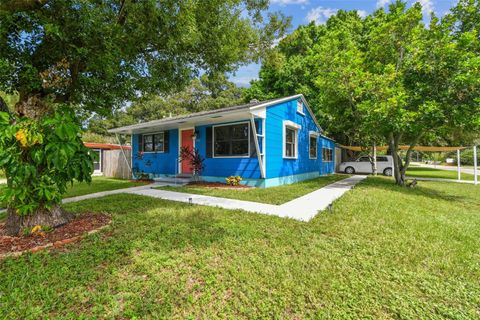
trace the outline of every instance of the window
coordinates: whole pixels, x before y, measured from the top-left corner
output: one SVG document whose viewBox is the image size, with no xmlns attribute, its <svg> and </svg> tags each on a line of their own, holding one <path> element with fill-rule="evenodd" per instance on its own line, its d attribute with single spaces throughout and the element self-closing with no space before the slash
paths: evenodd
<svg viewBox="0 0 480 320">
<path fill-rule="evenodd" d="M 213 136 L 214 142 L 214 157 L 244 157 L 249 156 L 249 123 L 241 123 L 241 124 L 214 126 L 214 132 Z"/>
<path fill-rule="evenodd" d="M 360 162 L 370 162 L 370 158 L 365 156 L 363 157 L 361 157 L 357 160 Z"/>
<path fill-rule="evenodd" d="M 309 140 L 309 155 L 310 159 L 317 159 L 317 136 L 315 135 L 310 135 Z"/>
<path fill-rule="evenodd" d="M 333 160 L 333 150 L 328 148 L 322 148 L 322 158 L 324 162 L 332 162 Z"/>
<path fill-rule="evenodd" d="M 165 138 L 164 140 L 165 135 L 164 132 L 160 132 L 162 133 L 153 134 L 143 135 L 143 151 L 146 152 L 164 152 L 165 150 Z"/>
<path fill-rule="evenodd" d="M 388 162 L 388 158 L 384 156 L 378 156 L 377 158 L 377 162 Z"/>
<path fill-rule="evenodd" d="M 94 168 L 94 172 L 97 173 L 101 172 L 102 171 L 101 166 L 101 157 L 102 153 L 100 149 L 95 149 L 91 151 L 96 155 L 96 157 L 93 162 Z"/>
<path fill-rule="evenodd" d="M 296 149 L 297 143 L 297 129 L 290 127 L 285 127 L 285 152 L 284 157 L 289 158 L 296 158 L 297 156 L 297 147 Z"/>
<path fill-rule="evenodd" d="M 298 99 L 300 100 L 297 100 L 297 112 L 301 114 L 304 114 L 303 104 L 302 99 Z"/>
</svg>

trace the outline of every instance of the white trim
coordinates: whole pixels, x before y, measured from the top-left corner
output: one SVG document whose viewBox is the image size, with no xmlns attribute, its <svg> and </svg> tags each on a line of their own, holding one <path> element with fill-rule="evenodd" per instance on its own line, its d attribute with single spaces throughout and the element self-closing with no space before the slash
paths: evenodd
<svg viewBox="0 0 480 320">
<path fill-rule="evenodd" d="M 218 158 L 216 159 L 227 158 L 250 158 L 250 143 L 251 135 L 250 137 L 251 131 L 251 126 L 249 121 L 243 121 L 239 122 L 235 122 L 226 124 L 215 125 L 212 125 L 212 158 Z M 215 156 L 215 128 L 218 127 L 227 126 L 231 126 L 240 124 L 244 124 L 245 122 L 248 126 L 248 155 L 244 156 Z"/>
<path fill-rule="evenodd" d="M 102 149 L 92 149 L 92 151 L 97 152 L 98 150 L 99 154 L 99 162 L 98 160 L 99 166 L 99 170 L 94 170 L 93 174 L 99 174 L 103 173 L 102 166 L 103 163 L 102 158 L 103 154 Z"/>
<path fill-rule="evenodd" d="M 303 116 L 305 116 L 304 109 L 304 107 L 302 99 L 298 99 L 296 100 L 297 102 L 297 113 Z M 299 110 L 299 108 L 301 105 L 301 110 Z"/>
<path fill-rule="evenodd" d="M 328 162 L 326 163 L 334 162 L 334 151 L 333 151 L 334 149 L 328 147 L 322 146 L 322 162 Z M 323 156 L 323 149 L 331 150 L 332 151 L 332 155 L 331 160 L 325 160 Z"/>
<path fill-rule="evenodd" d="M 180 152 L 182 144 L 182 131 L 193 130 L 194 135 L 195 133 L 195 127 L 185 127 L 183 128 L 179 128 L 178 131 L 178 158 L 177 156 L 178 162 L 178 166 L 179 166 L 178 170 L 179 174 L 182 174 L 182 162 L 179 161 L 180 156 Z M 196 148 L 196 139 L 193 139 L 192 137 L 193 147 L 194 148 Z"/>
<path fill-rule="evenodd" d="M 302 128 L 302 126 L 292 121 L 288 120 L 284 120 L 283 123 L 284 126 L 288 126 L 298 130 L 301 130 Z"/>
<path fill-rule="evenodd" d="M 262 121 L 262 132 L 263 136 L 262 143 L 263 159 L 264 163 L 265 179 L 267 178 L 267 151 L 266 153 L 267 148 L 267 144 L 266 125 L 266 118 L 263 118 Z"/>
<path fill-rule="evenodd" d="M 257 156 L 257 160 L 259 164 L 261 176 L 261 178 L 265 178 L 265 173 L 263 157 L 260 151 L 258 140 L 258 133 L 256 129 L 255 121 L 254 116 L 255 115 L 251 114 L 250 119 L 251 123 L 252 131 L 254 138 L 255 145 Z"/>
<path fill-rule="evenodd" d="M 298 94 L 296 95 L 295 95 L 279 99 L 267 102 L 250 108 L 250 110 L 256 110 L 256 109 L 270 106 L 295 99 L 301 98 L 305 107 L 306 107 L 310 114 L 316 125 L 320 131 L 323 131 L 316 118 L 308 103 L 303 95 L 304 94 Z"/>
<path fill-rule="evenodd" d="M 298 159 L 298 144 L 299 138 L 298 140 L 299 132 L 302 127 L 299 125 L 289 120 L 284 120 L 283 122 L 283 126 L 282 153 L 284 159 Z M 295 156 L 291 157 L 290 156 L 286 156 L 286 148 L 285 150 L 286 144 L 286 128 L 293 129 L 295 132 L 294 138 Z"/>
<path fill-rule="evenodd" d="M 310 160 L 314 160 L 318 159 L 318 134 L 314 133 L 312 135 L 312 131 L 309 132 L 308 146 L 308 150 L 309 158 Z M 310 138 L 311 138 L 314 137 L 316 142 L 315 144 L 316 146 L 316 153 L 315 157 L 311 157 L 311 149 Z"/>
<path fill-rule="evenodd" d="M 142 137 L 142 143 L 141 147 L 142 151 L 141 152 L 145 154 L 160 153 L 165 153 L 165 132 L 168 130 L 164 130 L 162 131 L 157 131 L 152 133 L 148 133 L 140 134 Z M 163 139 L 163 150 L 161 151 L 149 151 L 147 152 L 143 150 L 144 148 L 144 136 L 148 135 L 152 135 L 152 140 L 153 146 L 155 142 L 153 136 L 158 134 L 163 133 L 164 138 Z"/>
<path fill-rule="evenodd" d="M 277 104 L 296 99 L 301 98 L 305 107 L 306 107 L 315 123 L 321 132 L 322 130 L 316 118 L 303 94 L 298 94 L 292 96 L 281 98 L 256 105 L 252 107 L 243 109 L 220 111 L 214 114 L 200 114 L 196 116 L 177 117 L 170 120 L 168 119 L 161 119 L 139 124 L 121 127 L 108 130 L 109 133 L 125 133 L 129 134 L 138 133 L 132 131 L 146 129 L 159 126 L 176 125 L 174 124 L 181 125 L 181 122 L 192 122 L 209 119 L 213 116 L 222 116 L 240 114 L 244 113 L 248 115 L 248 113 Z"/>
<path fill-rule="evenodd" d="M 309 131 L 309 134 L 310 136 L 315 135 L 316 137 L 320 137 L 322 135 L 318 132 L 314 131 Z"/>
</svg>

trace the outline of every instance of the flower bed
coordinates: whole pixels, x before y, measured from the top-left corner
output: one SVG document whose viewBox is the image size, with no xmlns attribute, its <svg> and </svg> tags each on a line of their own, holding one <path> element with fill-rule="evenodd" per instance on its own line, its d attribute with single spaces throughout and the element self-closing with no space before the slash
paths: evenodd
<svg viewBox="0 0 480 320">
<path fill-rule="evenodd" d="M 34 252 L 46 249 L 52 247 L 59 247 L 69 243 L 75 242 L 80 240 L 87 234 L 95 233 L 110 224 L 111 220 L 109 216 L 102 214 L 90 214 L 80 216 L 67 224 L 57 228 L 50 232 L 46 233 L 42 236 L 38 235 L 32 235 L 12 237 L 5 235 L 4 224 L 0 224 L 0 258 L 11 256 L 17 256 L 27 252 Z"/>
<path fill-rule="evenodd" d="M 223 183 L 215 182 L 192 182 L 187 185 L 188 186 L 203 187 L 207 188 L 218 189 L 225 189 L 242 190 L 246 190 L 254 188 L 254 187 L 247 186 L 241 185 L 234 186 Z"/>
</svg>

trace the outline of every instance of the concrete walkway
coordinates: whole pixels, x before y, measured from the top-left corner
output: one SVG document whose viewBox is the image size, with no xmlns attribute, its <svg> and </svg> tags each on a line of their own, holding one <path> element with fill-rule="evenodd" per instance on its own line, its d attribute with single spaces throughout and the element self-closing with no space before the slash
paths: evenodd
<svg viewBox="0 0 480 320">
<path fill-rule="evenodd" d="M 148 185 L 102 192 L 64 199 L 62 203 L 67 203 L 102 197 L 122 193 L 133 194 L 152 197 L 161 199 L 228 209 L 240 209 L 248 212 L 265 214 L 291 218 L 302 221 L 309 221 L 320 211 L 327 209 L 330 204 L 367 177 L 363 175 L 356 175 L 326 186 L 303 196 L 281 205 L 274 205 L 247 201 L 185 193 L 153 189 L 154 187 L 170 185 L 167 183 L 156 183 Z"/>
<path fill-rule="evenodd" d="M 367 177 L 362 175 L 356 175 L 334 183 L 291 201 L 281 205 L 275 205 L 239 200 L 192 194 L 162 190 L 153 189 L 133 190 L 125 190 L 126 193 L 148 196 L 162 199 L 187 203 L 217 207 L 228 209 L 237 209 L 244 210 L 248 212 L 259 213 L 291 218 L 302 221 L 308 221 L 314 217 L 318 212 L 326 209 L 332 202 L 340 197 L 358 183 Z"/>
</svg>

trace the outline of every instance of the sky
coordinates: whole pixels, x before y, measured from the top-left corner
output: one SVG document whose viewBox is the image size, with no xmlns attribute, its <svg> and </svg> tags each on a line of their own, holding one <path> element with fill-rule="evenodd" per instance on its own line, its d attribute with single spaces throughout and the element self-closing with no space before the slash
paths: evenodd
<svg viewBox="0 0 480 320">
<path fill-rule="evenodd" d="M 389 3 L 393 2 L 393 0 L 270 0 L 270 11 L 275 12 L 281 11 L 286 15 L 292 17 L 292 26 L 289 31 L 289 33 L 296 29 L 300 25 L 308 24 L 311 20 L 318 24 L 322 24 L 339 9 L 348 10 L 357 10 L 361 16 L 368 15 L 378 8 L 382 7 L 387 8 Z M 239 69 L 236 73 L 231 75 L 230 79 L 239 86 L 248 87 L 251 80 L 258 78 L 258 73 L 260 68 L 260 64 L 250 64 Z M 457 0 L 417 0 L 421 3 L 426 13 L 433 11 L 438 16 L 442 16 L 449 11 L 449 9 L 455 5 Z M 408 0 L 408 4 L 411 5 L 418 1 L 416 0 Z"/>
</svg>

